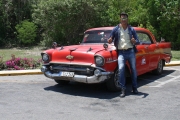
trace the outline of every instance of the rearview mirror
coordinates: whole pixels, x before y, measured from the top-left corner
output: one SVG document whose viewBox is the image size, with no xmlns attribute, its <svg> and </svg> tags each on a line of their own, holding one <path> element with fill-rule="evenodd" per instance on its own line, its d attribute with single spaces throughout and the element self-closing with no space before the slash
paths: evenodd
<svg viewBox="0 0 180 120">
<path fill-rule="evenodd" d="M 161 37 L 160 43 L 161 42 L 165 42 L 165 39 Z"/>
</svg>

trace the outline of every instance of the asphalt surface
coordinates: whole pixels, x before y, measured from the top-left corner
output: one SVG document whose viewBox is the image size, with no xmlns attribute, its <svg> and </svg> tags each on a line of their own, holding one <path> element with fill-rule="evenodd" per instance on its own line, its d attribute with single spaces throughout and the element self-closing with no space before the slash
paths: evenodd
<svg viewBox="0 0 180 120">
<path fill-rule="evenodd" d="M 43 75 L 29 75 L 7 76 L 0 76 L 0 119 L 3 120 L 180 120 L 179 111 L 180 113 L 180 96 L 179 92 L 180 80 L 180 66 L 169 66 L 165 67 L 162 75 L 157 76 L 150 73 L 142 75 L 138 77 L 138 86 L 139 94 L 137 95 L 132 94 L 131 89 L 131 83 L 129 82 L 127 83 L 126 98 L 119 98 L 119 92 L 109 92 L 106 88 L 104 84 L 84 84 L 72 82 L 68 85 L 64 86 L 57 85 L 52 79 L 47 78 Z"/>
</svg>

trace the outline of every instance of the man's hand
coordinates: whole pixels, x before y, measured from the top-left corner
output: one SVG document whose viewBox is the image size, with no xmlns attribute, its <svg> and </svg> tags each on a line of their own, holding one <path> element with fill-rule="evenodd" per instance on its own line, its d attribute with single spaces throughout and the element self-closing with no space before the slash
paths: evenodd
<svg viewBox="0 0 180 120">
<path fill-rule="evenodd" d="M 132 42 L 133 46 L 136 42 L 136 41 L 133 36 L 132 34 L 131 44 Z"/>
<path fill-rule="evenodd" d="M 110 37 L 107 41 L 109 44 L 112 43 L 112 37 Z"/>
</svg>

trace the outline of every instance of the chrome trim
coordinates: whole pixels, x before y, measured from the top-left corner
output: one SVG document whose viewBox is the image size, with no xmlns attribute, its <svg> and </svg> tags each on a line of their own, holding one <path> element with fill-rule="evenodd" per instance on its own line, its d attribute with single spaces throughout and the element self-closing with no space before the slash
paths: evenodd
<svg viewBox="0 0 180 120">
<path fill-rule="evenodd" d="M 50 63 L 46 63 L 41 66 L 46 66 L 50 65 Z"/>
<path fill-rule="evenodd" d="M 47 71 L 47 67 L 46 66 L 42 66 L 41 71 L 43 72 Z"/>
<path fill-rule="evenodd" d="M 76 64 L 61 64 L 64 65 L 74 65 L 81 66 L 90 67 L 102 70 L 102 71 L 106 71 L 106 70 L 100 67 L 98 67 L 94 64 L 93 64 L 89 66 Z M 52 64 L 48 63 L 46 64 L 41 65 L 43 66 L 47 66 Z M 59 64 L 58 63 L 58 65 L 59 65 Z"/>
<path fill-rule="evenodd" d="M 69 63 L 65 62 L 48 62 L 51 64 L 61 64 L 72 65 L 76 65 L 87 66 L 91 66 L 93 64 L 91 63 L 86 63 L 88 64 L 82 63 L 78 62 L 80 63 L 75 63 L 67 62 Z"/>
<path fill-rule="evenodd" d="M 94 66 L 96 67 L 92 66 L 94 68 L 101 69 L 99 70 L 105 71 L 106 71 L 106 70 L 100 67 L 98 67 Z"/>
<path fill-rule="evenodd" d="M 84 72 L 91 71 L 92 73 L 93 69 L 92 67 L 83 67 L 83 68 L 76 66 L 78 67 L 72 66 L 68 67 L 64 66 L 50 66 L 53 68 L 50 68 L 54 70 L 67 71 L 75 71 Z M 87 69 L 88 69 L 88 70 L 87 71 Z"/>
<path fill-rule="evenodd" d="M 118 59 L 114 60 L 106 62 L 107 63 L 111 63 L 119 61 L 117 60 Z"/>
<path fill-rule="evenodd" d="M 41 70 L 44 74 L 45 76 L 49 78 L 59 80 L 57 79 L 62 80 L 69 80 L 78 82 L 87 83 L 99 83 L 105 81 L 107 78 L 108 80 L 113 73 L 114 75 L 114 72 L 101 72 L 101 75 L 99 76 L 91 75 L 93 76 L 80 75 L 76 75 L 75 73 L 74 77 L 70 78 L 71 77 L 62 77 L 59 71 L 59 73 L 52 73 L 48 70 L 46 66 L 43 66 L 41 69 Z"/>
<path fill-rule="evenodd" d="M 80 68 L 82 67 L 77 68 L 72 66 L 73 67 L 67 67 L 67 68 L 64 66 L 52 66 L 52 69 L 56 69 L 64 71 L 80 71 L 84 72 L 88 71 L 87 68 L 91 68 L 98 69 L 102 71 L 106 71 L 106 70 L 100 67 L 92 66 L 86 66 L 86 68 Z M 43 70 L 47 69 L 46 65 L 47 66 L 50 64 L 45 64 L 43 65 L 42 66 L 41 70 L 43 73 Z M 91 69 L 88 70 L 93 71 Z M 77 65 L 77 67 L 78 67 L 78 66 Z"/>
<path fill-rule="evenodd" d="M 44 75 L 49 78 L 54 79 L 58 80 L 56 79 L 62 80 L 60 79 L 64 80 L 68 80 L 84 83 L 99 83 L 104 81 L 109 78 L 111 77 L 109 76 L 113 74 L 113 72 L 102 72 L 101 76 L 96 77 L 95 75 L 91 76 L 79 75 L 73 75 L 75 76 L 71 78 L 67 77 L 61 77 L 59 73 L 51 73 L 50 71 L 46 71 L 45 73 L 44 71 Z"/>
</svg>

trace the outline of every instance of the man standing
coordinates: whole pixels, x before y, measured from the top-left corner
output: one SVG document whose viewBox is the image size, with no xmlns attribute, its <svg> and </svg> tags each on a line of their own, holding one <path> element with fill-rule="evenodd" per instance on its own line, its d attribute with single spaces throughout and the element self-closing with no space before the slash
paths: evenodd
<svg viewBox="0 0 180 120">
<path fill-rule="evenodd" d="M 139 41 L 135 30 L 129 25 L 128 24 L 128 14 L 123 12 L 123 13 L 120 14 L 120 22 L 112 31 L 110 35 L 110 38 L 108 39 L 108 43 L 112 43 L 113 40 L 114 42 L 114 44 L 117 50 L 118 56 L 118 62 L 119 76 L 119 80 L 118 80 L 121 87 L 121 92 L 120 97 L 125 97 L 125 88 L 126 90 L 125 82 L 126 84 L 125 75 L 125 65 L 127 60 L 128 60 L 131 70 L 132 88 L 134 94 L 138 94 L 137 85 L 137 79 L 136 62 L 136 58 L 135 53 L 137 52 L 134 45 L 138 43 L 139 43 Z"/>
</svg>

